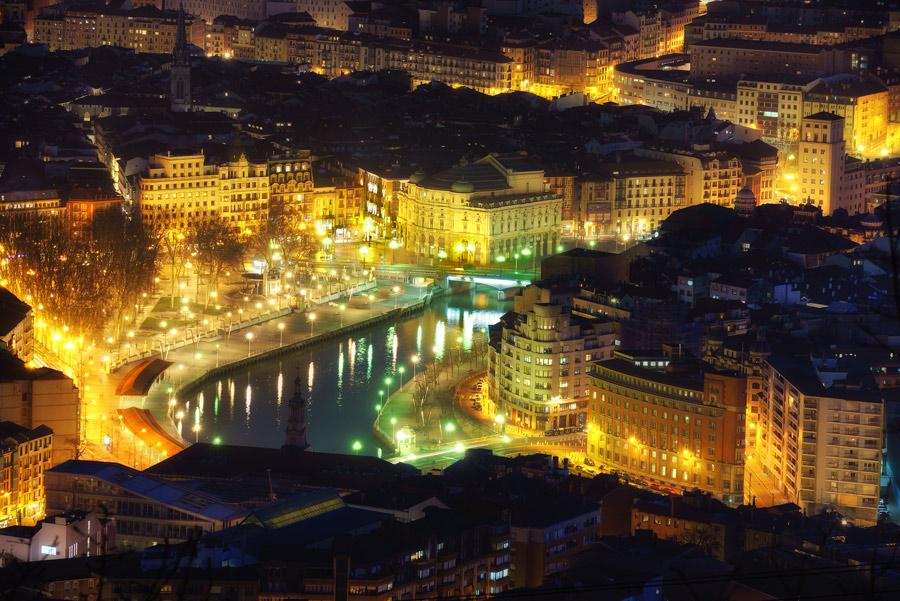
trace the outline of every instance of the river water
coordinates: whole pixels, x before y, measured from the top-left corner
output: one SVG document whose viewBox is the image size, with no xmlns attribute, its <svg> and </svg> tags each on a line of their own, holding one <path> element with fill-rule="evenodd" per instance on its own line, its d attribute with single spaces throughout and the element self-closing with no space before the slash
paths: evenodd
<svg viewBox="0 0 900 601">
<path fill-rule="evenodd" d="M 385 390 L 385 377 L 392 377 L 392 391 L 400 384 L 399 366 L 405 366 L 404 382 L 412 375 L 412 355 L 421 356 L 420 368 L 426 361 L 440 360 L 444 353 L 459 345 L 467 350 L 512 304 L 499 298 L 495 290 L 479 287 L 476 291 L 437 298 L 427 310 L 395 323 L 386 323 L 344 339 L 244 368 L 239 368 L 208 385 L 191 402 L 188 414 L 178 426 L 185 440 L 194 440 L 193 423 L 200 423 L 199 439 L 238 445 L 278 447 L 283 444 L 290 400 L 299 373 L 302 393 L 307 400 L 308 439 L 312 449 L 323 452 L 352 453 L 354 440 L 362 444 L 361 454 L 377 454 L 377 444 L 372 432 L 380 390 Z"/>
</svg>

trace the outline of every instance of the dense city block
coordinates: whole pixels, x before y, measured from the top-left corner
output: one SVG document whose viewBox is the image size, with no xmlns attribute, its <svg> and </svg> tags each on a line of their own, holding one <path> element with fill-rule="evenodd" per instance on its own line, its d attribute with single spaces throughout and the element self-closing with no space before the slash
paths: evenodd
<svg viewBox="0 0 900 601">
<path fill-rule="evenodd" d="M 654 600 L 895 599 L 900 588 L 895 554 L 900 534 L 900 297 L 900 3 L 882 0 L 0 0 L 0 599 L 14 601 L 387 601 L 476 598 Z"/>
</svg>

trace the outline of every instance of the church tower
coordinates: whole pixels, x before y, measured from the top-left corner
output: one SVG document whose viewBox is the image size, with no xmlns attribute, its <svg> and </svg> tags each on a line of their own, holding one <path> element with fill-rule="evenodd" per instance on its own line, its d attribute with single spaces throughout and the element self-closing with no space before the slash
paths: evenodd
<svg viewBox="0 0 900 601">
<path fill-rule="evenodd" d="M 177 20 L 177 30 L 175 47 L 173 51 L 173 61 L 170 74 L 170 107 L 173 112 L 183 112 L 190 111 L 192 106 L 191 87 L 190 59 L 186 34 L 183 6 L 180 5 Z"/>
<path fill-rule="evenodd" d="M 305 413 L 305 400 L 302 395 L 301 391 L 302 383 L 299 372 L 295 380 L 295 389 L 293 397 L 289 400 L 289 413 L 284 448 L 289 448 L 303 450 L 309 447 L 307 439 L 307 429 Z"/>
</svg>

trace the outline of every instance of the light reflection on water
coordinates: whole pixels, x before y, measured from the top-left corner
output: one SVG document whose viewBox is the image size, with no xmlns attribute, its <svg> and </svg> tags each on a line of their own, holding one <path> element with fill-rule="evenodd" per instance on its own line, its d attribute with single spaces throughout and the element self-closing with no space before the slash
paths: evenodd
<svg viewBox="0 0 900 601">
<path fill-rule="evenodd" d="M 293 395 L 293 381 L 305 364 L 306 370 L 306 394 L 310 444 L 317 451 L 349 453 L 352 440 L 361 440 L 364 453 L 375 455 L 376 447 L 371 431 L 379 390 L 383 388 L 384 378 L 391 375 L 397 382 L 397 368 L 402 365 L 411 372 L 410 357 L 417 353 L 422 357 L 419 368 L 457 346 L 461 336 L 464 350 L 470 350 L 474 342 L 486 336 L 483 330 L 497 321 L 508 307 L 508 302 L 498 300 L 493 292 L 480 290 L 474 294 L 463 294 L 435 301 L 429 310 L 398 323 L 383 325 L 349 338 L 319 347 L 313 351 L 300 351 L 235 372 L 219 381 L 212 383 L 196 397 L 201 439 L 209 440 L 216 436 L 231 444 L 276 447 L 283 443 L 289 398 Z M 234 416 L 235 382 L 239 379 L 246 382 L 243 420 Z M 230 411 L 223 413 L 217 412 L 223 386 L 227 389 Z M 215 399 L 214 412 L 203 412 L 203 394 Z M 291 384 L 284 390 L 285 379 Z"/>
</svg>

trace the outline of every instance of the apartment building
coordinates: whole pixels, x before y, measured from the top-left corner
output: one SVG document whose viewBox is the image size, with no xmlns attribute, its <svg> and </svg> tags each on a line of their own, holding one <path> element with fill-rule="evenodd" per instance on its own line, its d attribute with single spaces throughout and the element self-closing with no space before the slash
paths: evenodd
<svg viewBox="0 0 900 601">
<path fill-rule="evenodd" d="M 735 79 L 748 76 L 763 76 L 774 73 L 799 77 L 809 80 L 833 73 L 833 54 L 823 47 L 804 44 L 792 44 L 776 42 L 766 42 L 736 39 L 715 38 L 694 43 L 690 48 L 691 76 L 697 78 L 731 78 Z"/>
<path fill-rule="evenodd" d="M 51 467 L 53 431 L 42 424 L 34 428 L 24 427 L 10 421 L 0 421 L 0 527 L 15 525 L 33 525 L 43 517 L 45 508 L 44 485 L 44 474 Z"/>
<path fill-rule="evenodd" d="M 315 20 L 317 25 L 321 27 L 345 31 L 349 31 L 349 19 L 353 12 L 351 6 L 344 0 L 298 0 L 296 4 L 296 10 L 299 12 L 306 12 Z"/>
<path fill-rule="evenodd" d="M 407 250 L 440 261 L 448 260 L 455 263 L 481 265 L 512 260 L 513 255 L 527 248 L 534 259 L 552 254 L 558 244 L 563 200 L 548 190 L 542 168 L 524 154 L 491 154 L 473 163 L 462 163 L 450 169 L 428 176 L 421 172 L 414 173 L 399 195 L 398 230 Z"/>
<path fill-rule="evenodd" d="M 176 230 L 188 231 L 199 222 L 221 219 L 238 232 L 248 234 L 258 230 L 268 220 L 269 180 L 267 165 L 263 163 L 252 163 L 243 155 L 234 160 L 217 163 L 207 162 L 207 157 L 202 153 L 185 155 L 161 154 L 151 156 L 147 170 L 140 176 L 138 204 L 141 216 L 147 226 L 154 231 Z"/>
<path fill-rule="evenodd" d="M 267 163 L 269 176 L 270 214 L 274 217 L 282 217 L 297 225 L 303 224 L 307 227 L 312 228 L 312 194 L 314 187 L 313 181 L 312 160 L 309 150 L 302 150 L 282 156 L 275 156 L 269 159 Z"/>
<path fill-rule="evenodd" d="M 707 146 L 695 145 L 693 149 L 667 149 L 663 147 L 639 149 L 635 151 L 636 155 L 659 160 L 672 162 L 680 166 L 685 175 L 685 204 L 689 206 L 704 203 L 711 203 L 721 206 L 732 207 L 736 196 L 744 184 L 744 178 L 741 160 L 733 153 L 723 150 L 712 150 Z"/>
<path fill-rule="evenodd" d="M 71 379 L 61 372 L 48 368 L 29 368 L 20 359 L 0 349 L 0 420 L 9 421 L 33 430 L 43 426 L 48 427 L 54 434 L 50 459 L 53 466 L 76 456 L 80 444 L 81 420 L 79 391 Z"/>
<path fill-rule="evenodd" d="M 879 501 L 885 409 L 881 394 L 873 382 L 858 381 L 848 357 L 798 357 L 774 354 L 766 359 L 762 372 L 762 393 L 752 464 L 774 479 L 779 492 L 811 514 L 827 509 L 834 509 L 862 525 L 876 522 Z"/>
<path fill-rule="evenodd" d="M 490 348 L 489 393 L 499 415 L 503 415 L 507 423 L 526 430 L 537 432 L 562 429 L 576 429 L 585 426 L 588 400 L 588 369 L 591 362 L 611 358 L 617 336 L 617 324 L 613 320 L 597 316 L 576 316 L 560 304 L 551 302 L 537 302 L 528 307 L 520 307 L 501 322 L 501 332 Z"/>
<path fill-rule="evenodd" d="M 0 345 L 24 362 L 32 361 L 34 348 L 34 314 L 31 306 L 21 300 L 14 294 L 4 287 L 0 287 L 0 329 Z"/>
<path fill-rule="evenodd" d="M 104 46 L 115 46 L 129 48 L 141 53 L 167 54 L 171 52 L 176 43 L 178 11 L 174 10 L 161 10 L 152 6 L 145 6 L 131 10 L 121 10 L 102 7 L 73 7 L 67 10 L 64 4 L 47 9 L 35 19 L 34 41 L 48 45 L 51 51 Z M 202 37 L 203 24 L 195 20 L 189 12 L 184 21 L 191 32 L 188 37 L 195 39 Z"/>
<path fill-rule="evenodd" d="M 687 206 L 685 188 L 686 180 L 684 171 L 676 162 L 629 156 L 604 165 L 604 176 L 610 183 L 606 190 L 610 195 L 610 232 L 623 239 L 638 238 L 650 236 L 671 213 Z"/>
<path fill-rule="evenodd" d="M 764 139 L 783 148 L 793 147 L 799 138 L 801 120 L 804 115 L 804 97 L 805 81 L 791 76 L 768 75 L 741 79 L 737 84 L 737 124 L 761 131 Z"/>
<path fill-rule="evenodd" d="M 800 181 L 800 199 L 819 207 L 825 215 L 830 215 L 842 202 L 841 196 L 844 191 L 843 178 L 845 174 L 845 138 L 843 130 L 844 122 L 842 118 L 831 113 L 820 112 L 806 117 L 802 120 L 801 137 L 798 152 L 800 167 L 798 177 Z"/>
<path fill-rule="evenodd" d="M 887 87 L 875 80 L 858 78 L 854 76 L 837 76 L 811 82 L 804 93 L 803 111 L 805 115 L 823 112 L 831 113 L 844 119 L 843 133 L 848 152 L 857 156 L 872 157 L 882 156 L 882 151 L 887 151 L 889 93 Z"/>
<path fill-rule="evenodd" d="M 680 348 L 664 345 L 662 352 L 616 350 L 612 359 L 595 363 L 590 374 L 587 455 L 598 463 L 640 482 L 666 490 L 702 490 L 727 503 L 740 504 L 744 497 L 744 462 L 746 391 L 746 379 L 737 373 L 717 371 L 686 358 Z"/>
</svg>

